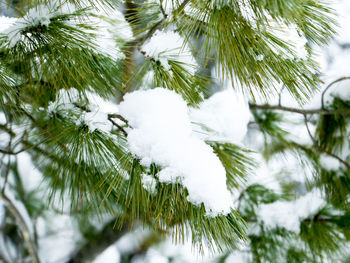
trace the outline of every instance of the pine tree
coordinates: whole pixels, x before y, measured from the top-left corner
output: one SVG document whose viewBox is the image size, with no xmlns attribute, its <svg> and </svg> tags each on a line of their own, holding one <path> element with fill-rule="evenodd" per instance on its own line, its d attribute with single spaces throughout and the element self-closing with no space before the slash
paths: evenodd
<svg viewBox="0 0 350 263">
<path fill-rule="evenodd" d="M 345 90 L 334 89 L 335 84 L 346 83 L 347 77 L 334 80 L 320 93 L 319 108 L 308 109 L 301 105 L 316 94 L 322 85 L 315 47 L 325 45 L 335 34 L 336 23 L 333 10 L 321 0 L 213 0 L 88 1 L 27 1 L 8 3 L 17 18 L 1 17 L 0 37 L 1 197 L 3 208 L 0 260 L 4 262 L 40 262 L 41 244 L 37 226 L 39 219 L 50 225 L 50 213 L 68 213 L 78 224 L 82 242 L 76 245 L 76 250 L 60 262 L 89 262 L 133 227 L 141 226 L 149 231 L 141 246 L 121 259 L 129 263 L 133 256 L 145 254 L 148 248 L 170 236 L 175 244 L 189 239 L 196 248 L 222 254 L 216 262 L 223 262 L 235 251 L 242 251 L 247 262 L 339 262 L 346 253 L 350 238 L 349 181 L 350 162 L 348 149 L 350 102 Z M 290 160 L 297 160 L 303 181 L 296 182 L 286 168 L 274 176 L 279 187 L 275 189 L 265 186 L 256 166 L 282 159 Z M 42 182 L 38 188 L 30 189 L 34 166 Z M 295 107 L 284 106 L 281 94 L 288 94 L 297 103 Z M 295 136 L 291 129 L 294 125 L 307 135 L 307 139 Z M 277 97 L 277 103 L 270 102 Z"/>
</svg>

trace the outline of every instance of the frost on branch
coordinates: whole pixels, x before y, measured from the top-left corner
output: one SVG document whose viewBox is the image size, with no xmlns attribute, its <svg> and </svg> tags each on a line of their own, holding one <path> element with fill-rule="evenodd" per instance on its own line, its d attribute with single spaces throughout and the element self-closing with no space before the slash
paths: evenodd
<svg viewBox="0 0 350 263">
<path fill-rule="evenodd" d="M 160 182 L 169 183 L 180 182 L 186 187 L 189 193 L 188 200 L 195 205 L 199 205 L 204 204 L 208 215 L 213 216 L 230 213 L 232 205 L 232 200 L 226 184 L 226 172 L 218 157 L 214 153 L 212 148 L 196 136 L 192 130 L 188 107 L 182 97 L 174 92 L 160 88 L 146 91 L 138 91 L 125 95 L 124 100 L 119 106 L 120 113 L 128 120 L 131 127 L 128 132 L 128 146 L 130 151 L 138 157 L 143 165 L 148 166 L 153 163 L 159 165 L 162 169 L 157 175 Z"/>
</svg>

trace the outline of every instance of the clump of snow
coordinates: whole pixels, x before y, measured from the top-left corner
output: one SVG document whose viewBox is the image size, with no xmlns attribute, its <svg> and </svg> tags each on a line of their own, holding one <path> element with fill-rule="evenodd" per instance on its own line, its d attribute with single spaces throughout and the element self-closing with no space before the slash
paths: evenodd
<svg viewBox="0 0 350 263">
<path fill-rule="evenodd" d="M 155 179 L 151 176 L 146 174 L 142 174 L 142 183 L 144 188 L 152 194 L 156 193 L 156 185 L 157 183 Z"/>
<path fill-rule="evenodd" d="M 124 15 L 120 11 L 116 9 L 110 10 L 98 9 L 94 9 L 93 13 L 108 22 L 109 22 L 110 26 L 109 31 L 118 39 L 125 41 L 129 41 L 134 39 L 133 33 L 130 25 L 125 19 Z"/>
<path fill-rule="evenodd" d="M 0 33 L 3 33 L 4 32 L 17 21 L 17 18 L 8 17 L 4 16 L 0 16 L 0 25 L 1 25 L 0 29 Z"/>
<path fill-rule="evenodd" d="M 189 193 L 188 200 L 196 205 L 204 204 L 208 215 L 213 216 L 220 214 L 226 214 L 230 212 L 232 204 L 231 196 L 226 185 L 226 172 L 218 157 L 214 153 L 212 148 L 194 135 L 191 129 L 191 125 L 188 108 L 181 96 L 172 91 L 160 88 L 144 91 L 138 91 L 125 95 L 124 100 L 119 106 L 120 113 L 128 120 L 131 127 L 128 131 L 128 146 L 130 151 L 138 157 L 143 165 L 148 165 L 155 163 L 164 169 L 158 176 L 161 181 L 171 183 L 180 181 L 187 189 Z"/>
<path fill-rule="evenodd" d="M 196 70 L 197 64 L 195 60 L 192 55 L 190 48 L 184 44 L 185 40 L 176 32 L 172 31 L 163 31 L 157 30 L 149 40 L 144 43 L 141 49 L 148 56 L 153 58 L 161 63 L 163 67 L 167 70 L 172 69 L 168 62 L 170 60 L 177 61 L 183 63 L 183 67 L 191 74 L 194 74 Z"/>
<path fill-rule="evenodd" d="M 43 26 L 48 27 L 50 23 L 50 19 L 58 15 L 59 13 L 57 7 L 49 5 L 40 5 L 33 8 L 29 9 L 25 16 L 12 21 L 11 25 L 7 27 L 7 29 L 1 31 L 8 36 L 9 47 L 11 48 L 15 46 L 18 42 L 24 40 L 25 36 L 22 34 L 25 29 L 31 27 L 39 26 Z"/>
<path fill-rule="evenodd" d="M 126 58 L 118 46 L 118 42 L 128 41 L 133 38 L 131 27 L 126 21 L 122 13 L 117 10 L 113 10 L 113 12 L 107 13 L 101 10 L 93 9 L 89 17 L 85 18 L 87 23 L 93 26 L 93 29 L 81 28 L 79 25 L 82 21 L 75 18 L 71 19 L 65 22 L 70 26 L 79 28 L 87 33 L 97 35 L 91 41 L 92 46 L 87 46 L 92 50 L 110 57 L 117 60 Z M 1 32 L 8 36 L 8 47 L 11 48 L 21 41 L 28 41 L 29 34 L 24 35 L 24 32 L 27 28 L 39 26 L 49 27 L 51 18 L 55 17 L 62 14 L 72 14 L 77 10 L 72 4 L 57 5 L 53 3 L 50 5 L 40 5 L 34 8 L 30 9 L 24 17 L 16 19 L 0 19 L 5 21 L 6 29 L 1 29 Z"/>
<path fill-rule="evenodd" d="M 213 95 L 208 99 L 201 103 L 199 109 L 191 109 L 191 120 L 195 123 L 203 124 L 204 126 L 212 131 L 205 139 L 231 142 L 232 143 L 240 143 L 243 139 L 247 131 L 247 127 L 250 117 L 249 107 L 242 94 L 235 93 L 232 88 L 230 89 L 226 89 Z M 205 131 L 202 131 L 198 134 L 205 134 Z"/>
<path fill-rule="evenodd" d="M 326 154 L 322 154 L 320 157 L 319 161 L 321 166 L 325 169 L 329 171 L 335 171 L 339 170 L 340 166 L 340 161 L 335 158 Z"/>
<path fill-rule="evenodd" d="M 265 56 L 266 55 L 261 54 L 257 56 L 256 59 L 258 61 L 263 61 L 263 60 Z"/>
<path fill-rule="evenodd" d="M 100 9 L 94 9 L 92 12 L 92 16 L 89 17 L 89 22 L 93 24 L 96 29 L 91 31 L 91 33 L 97 34 L 97 38 L 95 38 L 93 44 L 97 47 L 97 51 L 101 53 L 111 57 L 116 60 L 125 58 L 125 56 L 120 49 L 118 43 L 132 40 L 134 37 L 131 28 L 129 24 L 125 19 L 122 13 L 115 9 L 111 11 Z M 86 31 L 90 32 L 90 30 Z"/>
<path fill-rule="evenodd" d="M 321 198 L 321 195 L 319 191 L 315 190 L 315 191 L 310 192 L 294 201 L 289 202 L 287 201 L 277 201 L 270 204 L 264 204 L 260 206 L 257 212 L 257 218 L 261 221 L 263 221 L 265 225 L 272 228 L 277 227 L 282 227 L 287 230 L 292 231 L 296 233 L 300 233 L 300 221 L 313 215 L 317 213 L 326 204 L 325 200 Z"/>
</svg>

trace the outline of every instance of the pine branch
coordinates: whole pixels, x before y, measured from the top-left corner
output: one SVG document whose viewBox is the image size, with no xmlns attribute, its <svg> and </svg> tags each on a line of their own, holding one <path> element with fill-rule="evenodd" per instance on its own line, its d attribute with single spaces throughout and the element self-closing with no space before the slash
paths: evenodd
<svg viewBox="0 0 350 263">
<path fill-rule="evenodd" d="M 122 115 L 114 113 L 110 113 L 112 114 L 108 114 L 108 118 L 117 118 L 121 120 L 126 124 L 128 124 L 128 120 L 123 117 Z"/>
<path fill-rule="evenodd" d="M 32 261 L 30 262 L 35 263 L 40 263 L 39 256 L 38 258 L 36 246 L 32 239 L 31 239 L 29 230 L 24 219 L 16 207 L 8 197 L 2 192 L 0 192 L 0 198 L 5 204 L 14 217 L 15 217 L 22 234 L 24 240 L 27 245 Z"/>
<path fill-rule="evenodd" d="M 123 133 L 126 138 L 128 134 L 127 133 L 124 128 L 113 120 L 112 117 L 108 116 L 108 120 L 115 126 Z"/>
<path fill-rule="evenodd" d="M 172 13 L 177 14 L 183 11 L 184 9 L 190 1 L 191 0 L 184 0 L 180 6 L 179 5 L 178 9 L 174 10 L 174 12 Z"/>
</svg>

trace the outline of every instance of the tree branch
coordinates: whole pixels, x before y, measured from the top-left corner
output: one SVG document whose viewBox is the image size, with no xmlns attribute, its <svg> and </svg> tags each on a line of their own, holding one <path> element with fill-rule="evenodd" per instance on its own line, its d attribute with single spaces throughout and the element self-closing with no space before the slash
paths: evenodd
<svg viewBox="0 0 350 263">
<path fill-rule="evenodd" d="M 323 91 L 321 95 L 321 108 L 324 109 L 325 109 L 324 100 L 325 93 L 329 90 L 329 88 L 333 86 L 335 84 L 342 81 L 350 79 L 350 77 L 342 77 L 330 83 Z"/>
<path fill-rule="evenodd" d="M 108 116 L 108 120 L 115 126 L 123 133 L 126 138 L 128 134 L 127 133 L 124 128 L 113 120 L 112 117 Z"/>
</svg>

